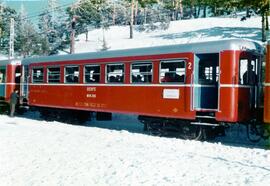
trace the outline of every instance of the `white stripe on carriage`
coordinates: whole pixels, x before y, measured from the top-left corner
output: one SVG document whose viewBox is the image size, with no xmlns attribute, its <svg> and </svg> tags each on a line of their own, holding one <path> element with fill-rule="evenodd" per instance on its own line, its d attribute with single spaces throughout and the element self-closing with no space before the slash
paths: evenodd
<svg viewBox="0 0 270 186">
<path fill-rule="evenodd" d="M 171 83 L 163 84 L 148 84 L 150 83 L 142 84 L 137 83 L 131 84 L 112 83 L 103 84 L 97 83 L 90 84 L 72 83 L 0 83 L 0 85 L 21 85 L 40 86 L 110 86 L 115 87 L 120 86 L 137 87 L 135 86 L 142 87 L 217 87 L 219 86 L 214 85 L 210 85 L 192 84 L 169 84 Z M 220 84 L 219 87 L 221 88 L 251 88 L 255 86 L 246 85 L 230 84 Z M 270 83 L 265 83 L 264 86 L 270 86 Z"/>
</svg>

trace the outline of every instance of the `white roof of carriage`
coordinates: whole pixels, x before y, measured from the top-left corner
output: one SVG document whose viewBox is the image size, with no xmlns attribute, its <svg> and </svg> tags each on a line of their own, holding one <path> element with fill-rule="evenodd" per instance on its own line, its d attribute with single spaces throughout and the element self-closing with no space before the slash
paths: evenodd
<svg viewBox="0 0 270 186">
<path fill-rule="evenodd" d="M 166 54 L 183 52 L 204 53 L 218 53 L 224 50 L 242 50 L 257 51 L 257 53 L 263 53 L 263 47 L 259 44 L 253 41 L 246 40 L 240 39 L 232 39 L 228 40 L 224 40 L 212 41 L 196 43 L 180 44 L 174 45 L 160 46 L 140 48 L 120 50 L 115 50 L 98 52 L 94 52 L 75 54 L 63 55 L 47 56 L 41 57 L 27 58 L 23 59 L 22 64 L 36 63 L 48 62 L 67 61 L 92 59 L 111 58 L 118 57 L 141 56 L 149 55 Z"/>
<path fill-rule="evenodd" d="M 9 59 L 11 60 L 7 59 L 5 60 L 0 60 L 0 66 L 5 66 L 9 64 L 14 65 L 20 65 L 21 63 L 21 59 Z"/>
</svg>

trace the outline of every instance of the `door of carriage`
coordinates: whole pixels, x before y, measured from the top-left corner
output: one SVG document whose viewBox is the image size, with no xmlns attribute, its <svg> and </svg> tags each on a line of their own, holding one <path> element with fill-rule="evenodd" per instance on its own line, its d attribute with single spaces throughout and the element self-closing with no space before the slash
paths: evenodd
<svg viewBox="0 0 270 186">
<path fill-rule="evenodd" d="M 219 77 L 220 73 L 219 64 L 219 53 L 211 53 L 209 54 L 196 54 L 194 59 L 193 86 L 193 109 L 197 111 L 214 111 L 218 110 L 219 104 L 219 82 L 220 84 Z"/>
<path fill-rule="evenodd" d="M 20 93 L 21 98 L 28 100 L 29 86 L 29 66 L 27 65 L 22 65 L 21 74 L 21 81 L 20 79 L 21 83 L 20 81 L 21 86 Z"/>
</svg>

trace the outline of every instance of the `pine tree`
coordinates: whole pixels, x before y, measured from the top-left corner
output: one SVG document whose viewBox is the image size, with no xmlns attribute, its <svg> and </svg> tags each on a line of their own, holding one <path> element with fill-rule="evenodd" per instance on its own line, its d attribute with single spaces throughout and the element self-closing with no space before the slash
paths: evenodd
<svg viewBox="0 0 270 186">
<path fill-rule="evenodd" d="M 10 26 L 10 19 L 13 18 L 15 19 L 15 23 L 18 18 L 18 16 L 15 10 L 5 6 L 2 4 L 0 9 L 1 11 L 0 18 L 1 16 L 0 25 L 0 32 L 1 30 L 0 37 L 0 52 L 2 52 L 4 54 L 8 54 L 9 44 Z"/>
<path fill-rule="evenodd" d="M 36 55 L 40 55 L 41 54 L 41 50 L 40 41 L 41 40 L 40 36 L 35 29 L 34 25 L 27 19 L 27 16 L 23 6 L 22 5 L 21 10 L 19 16 L 20 17 L 16 20 L 15 29 L 15 35 L 16 33 L 15 42 L 15 47 L 14 45 L 15 51 L 17 51 L 20 56 L 25 57 Z"/>
<path fill-rule="evenodd" d="M 261 26 L 262 37 L 261 39 L 264 43 L 266 40 L 266 35 L 267 19 L 268 19 L 267 15 L 269 11 L 269 0 L 258 0 L 254 1 L 246 0 L 238 0 L 237 2 L 240 7 L 250 8 L 255 10 L 257 13 L 261 15 L 262 19 L 262 28 Z"/>
</svg>

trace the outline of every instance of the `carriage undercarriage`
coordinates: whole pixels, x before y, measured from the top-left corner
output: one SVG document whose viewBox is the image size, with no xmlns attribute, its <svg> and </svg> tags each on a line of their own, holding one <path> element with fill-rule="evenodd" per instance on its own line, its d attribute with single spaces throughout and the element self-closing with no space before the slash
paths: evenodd
<svg viewBox="0 0 270 186">
<path fill-rule="evenodd" d="M 256 143 L 262 140 L 268 140 L 270 137 L 270 127 L 267 125 L 263 125 L 259 122 L 255 120 L 252 120 L 243 124 L 237 123 L 225 123 L 223 122 L 219 123 L 215 122 L 209 123 L 209 121 L 195 120 L 197 121 L 174 119 L 164 118 L 160 118 L 145 116 L 139 116 L 138 118 L 140 122 L 144 124 L 144 130 L 151 135 L 160 136 L 169 136 L 178 137 L 183 139 L 194 140 L 212 140 L 218 137 L 226 135 L 226 130 L 232 126 L 238 124 L 246 128 L 246 135 L 249 141 Z"/>
</svg>

